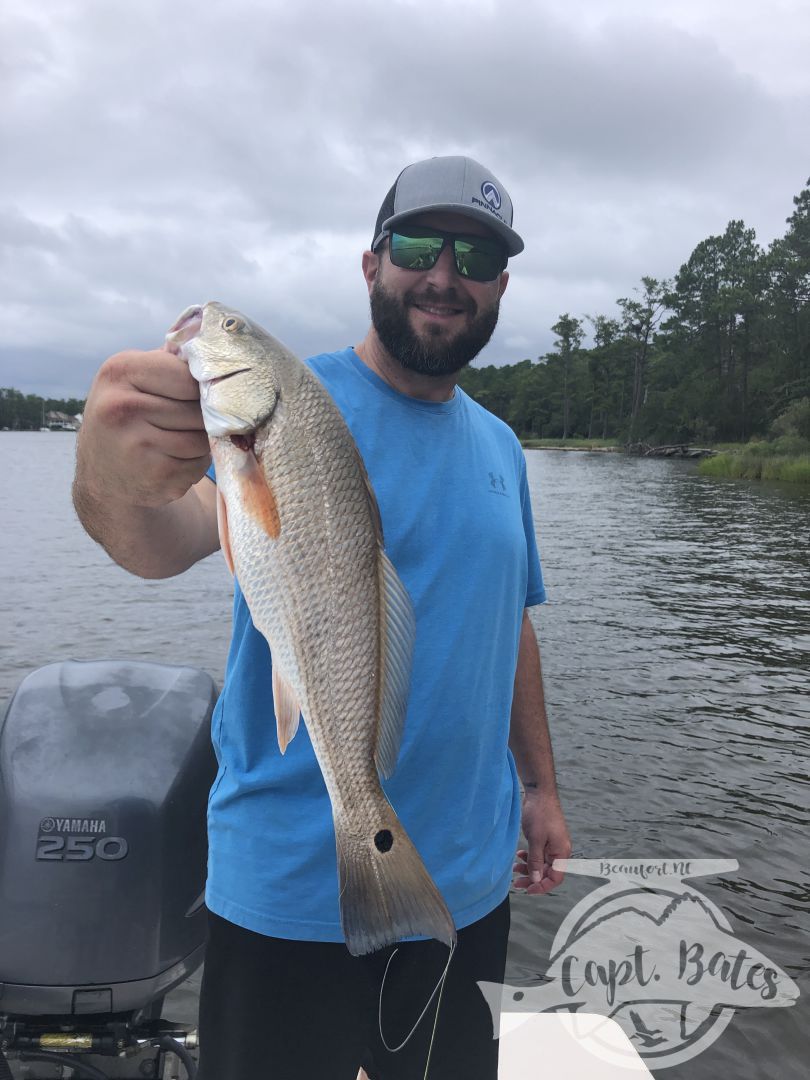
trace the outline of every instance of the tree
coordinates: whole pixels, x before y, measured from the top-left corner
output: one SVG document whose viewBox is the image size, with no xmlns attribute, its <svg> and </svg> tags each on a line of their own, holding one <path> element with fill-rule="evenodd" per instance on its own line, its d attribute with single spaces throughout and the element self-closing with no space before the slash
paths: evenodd
<svg viewBox="0 0 810 1080">
<path fill-rule="evenodd" d="M 784 407 L 786 400 L 810 391 L 810 178 L 806 186 L 793 200 L 795 211 L 786 221 L 789 227 L 785 236 L 773 242 L 768 252 L 768 270 L 770 282 L 771 325 L 775 354 L 778 359 L 779 379 L 772 405 L 773 411 Z"/>
<path fill-rule="evenodd" d="M 584 335 L 581 320 L 572 317 L 567 313 L 560 316 L 556 323 L 551 327 L 552 331 L 559 339 L 555 344 L 560 364 L 562 380 L 562 439 L 568 438 L 570 429 L 571 403 L 571 388 L 574 362 L 579 355 Z M 550 362 L 554 354 L 549 354 Z"/>
<path fill-rule="evenodd" d="M 527 360 L 505 368 L 472 369 L 462 377 L 463 386 L 522 435 L 569 436 L 576 433 L 668 442 L 766 436 L 776 419 L 794 403 L 810 396 L 810 182 L 796 197 L 786 232 L 765 254 L 742 220 L 731 220 L 722 234 L 701 240 L 671 282 L 644 276 L 635 296 L 618 299 L 618 316 L 588 315 L 595 341 L 590 349 L 583 348 L 583 321 L 567 312 L 551 327 L 557 339 L 553 350 L 533 364 Z"/>
<path fill-rule="evenodd" d="M 660 282 L 654 278 L 645 276 L 641 278 L 643 289 L 641 299 L 620 298 L 616 301 L 621 311 L 621 330 L 632 361 L 632 392 L 628 440 L 631 444 L 636 440 L 639 414 L 646 399 L 645 384 L 647 368 L 654 332 L 666 307 L 665 299 L 669 285 L 667 281 Z"/>
<path fill-rule="evenodd" d="M 594 424 L 598 423 L 601 429 L 601 438 L 607 438 L 611 415 L 613 419 L 613 430 L 621 423 L 625 392 L 625 374 L 621 359 L 621 350 L 617 347 L 620 336 L 620 325 L 618 320 L 599 315 L 587 317 L 594 329 L 594 347 L 587 352 L 587 357 L 590 385 L 590 411 L 588 429 L 588 438 L 594 438 Z"/>
<path fill-rule="evenodd" d="M 13 388 L 0 388 L 0 428 L 7 428 L 11 430 L 37 430 L 42 426 L 44 414 L 49 411 L 60 411 L 72 416 L 84 411 L 84 402 L 77 399 L 62 400 L 58 399 L 45 399 L 33 394 L 25 395 Z"/>
<path fill-rule="evenodd" d="M 698 245 L 675 279 L 675 288 L 667 300 L 677 316 L 666 328 L 686 349 L 694 389 L 702 399 L 698 405 L 702 412 L 713 416 L 719 432 L 726 437 L 746 438 L 750 431 L 750 377 L 753 366 L 761 359 L 761 339 L 765 316 L 764 305 L 768 281 L 767 266 L 753 229 L 746 229 L 742 220 L 730 221 L 723 235 L 709 237 Z M 758 385 L 759 413 L 763 412 L 762 387 Z M 762 423 L 762 415 L 757 415 L 757 426 Z"/>
</svg>

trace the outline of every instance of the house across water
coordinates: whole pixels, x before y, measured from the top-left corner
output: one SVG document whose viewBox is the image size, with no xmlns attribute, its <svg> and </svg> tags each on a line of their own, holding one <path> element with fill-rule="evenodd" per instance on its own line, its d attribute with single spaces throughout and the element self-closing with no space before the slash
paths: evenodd
<svg viewBox="0 0 810 1080">
<path fill-rule="evenodd" d="M 60 411 L 50 411 L 45 414 L 45 425 L 49 430 L 54 431 L 64 430 L 67 431 L 75 431 L 80 427 L 82 416 L 81 414 L 73 416 Z"/>
</svg>

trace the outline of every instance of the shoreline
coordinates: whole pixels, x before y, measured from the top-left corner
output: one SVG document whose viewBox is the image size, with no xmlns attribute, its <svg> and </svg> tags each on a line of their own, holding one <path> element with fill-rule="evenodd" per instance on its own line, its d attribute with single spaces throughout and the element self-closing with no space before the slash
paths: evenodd
<svg viewBox="0 0 810 1080">
<path fill-rule="evenodd" d="M 547 445 L 536 440 L 521 440 L 521 444 L 524 449 L 549 450 L 572 452 L 603 452 L 607 453 L 618 452 L 624 452 L 623 448 L 614 446 L 577 446 L 555 445 Z"/>
</svg>

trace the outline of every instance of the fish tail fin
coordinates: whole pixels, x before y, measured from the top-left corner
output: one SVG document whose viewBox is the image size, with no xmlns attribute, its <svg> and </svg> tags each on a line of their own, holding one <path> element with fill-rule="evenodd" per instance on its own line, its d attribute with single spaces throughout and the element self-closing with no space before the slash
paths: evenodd
<svg viewBox="0 0 810 1080">
<path fill-rule="evenodd" d="M 392 808 L 388 805 L 387 812 L 376 831 L 368 830 L 361 836 L 342 822 L 335 820 L 342 928 L 349 952 L 358 955 L 369 953 L 407 937 L 420 936 L 438 939 L 450 946 L 456 941 L 456 930 L 451 914 L 416 849 Z"/>
</svg>

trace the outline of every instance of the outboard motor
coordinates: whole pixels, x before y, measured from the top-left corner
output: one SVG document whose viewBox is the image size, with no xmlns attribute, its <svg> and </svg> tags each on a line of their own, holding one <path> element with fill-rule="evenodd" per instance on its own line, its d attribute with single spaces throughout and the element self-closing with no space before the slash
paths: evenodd
<svg viewBox="0 0 810 1080">
<path fill-rule="evenodd" d="M 107 660 L 90 662 L 64 661 L 36 670 L 21 682 L 0 725 L 0 1080 L 11 1075 L 4 1057 L 52 1062 L 69 1059 L 76 1076 L 103 1076 L 98 1070 L 79 1071 L 70 1052 L 118 1056 L 169 1039 L 191 1070 L 183 1043 L 193 1044 L 193 1035 L 159 1019 L 163 997 L 202 963 L 206 937 L 204 897 L 207 857 L 206 806 L 217 765 L 210 740 L 210 723 L 217 692 L 211 677 L 199 669 L 151 663 Z M 151 1075 L 142 1067 L 132 1075 Z"/>
</svg>

